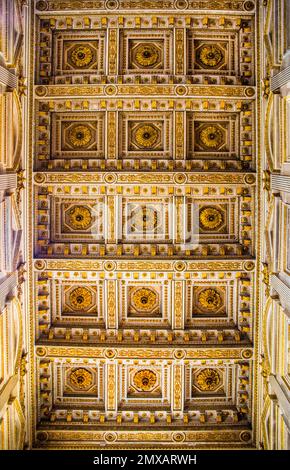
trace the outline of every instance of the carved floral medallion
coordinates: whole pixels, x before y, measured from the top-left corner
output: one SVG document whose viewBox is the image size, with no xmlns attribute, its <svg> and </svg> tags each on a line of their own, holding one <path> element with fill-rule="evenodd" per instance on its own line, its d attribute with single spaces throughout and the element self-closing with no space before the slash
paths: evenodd
<svg viewBox="0 0 290 470">
<path fill-rule="evenodd" d="M 69 142 L 73 147 L 78 149 L 87 147 L 92 141 L 93 137 L 93 134 L 89 126 L 83 124 L 79 124 L 74 126 L 70 129 L 68 137 L 69 141 Z"/>
<path fill-rule="evenodd" d="M 196 54 L 197 59 L 204 67 L 209 68 L 214 68 L 218 66 L 223 62 L 224 58 L 224 56 L 221 48 L 216 45 L 212 44 L 205 44 L 199 48 Z"/>
<path fill-rule="evenodd" d="M 132 295 L 131 300 L 132 304 L 136 309 L 137 310 L 141 312 L 146 312 L 144 313 L 151 311 L 153 307 L 155 307 L 157 300 L 158 302 L 158 297 L 157 293 L 153 290 L 148 288 L 140 288 L 135 291 Z"/>
<path fill-rule="evenodd" d="M 199 216 L 199 220 L 201 228 L 208 231 L 209 230 L 218 230 L 224 222 L 224 216 L 222 212 L 216 208 L 214 207 L 205 207 L 200 210 Z"/>
<path fill-rule="evenodd" d="M 95 58 L 95 56 L 94 51 L 90 45 L 84 45 L 78 44 L 71 49 L 70 52 L 69 56 L 70 60 L 75 67 L 80 68 L 87 68 L 94 62 Z"/>
</svg>

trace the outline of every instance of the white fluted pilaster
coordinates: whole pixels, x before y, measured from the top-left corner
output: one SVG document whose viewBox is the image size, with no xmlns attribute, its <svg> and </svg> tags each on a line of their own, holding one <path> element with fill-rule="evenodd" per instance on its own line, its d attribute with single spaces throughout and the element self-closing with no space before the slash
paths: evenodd
<svg viewBox="0 0 290 470">
<path fill-rule="evenodd" d="M 271 190 L 274 191 L 285 192 L 290 193 L 290 175 L 271 174 L 270 178 L 271 184 Z"/>
</svg>

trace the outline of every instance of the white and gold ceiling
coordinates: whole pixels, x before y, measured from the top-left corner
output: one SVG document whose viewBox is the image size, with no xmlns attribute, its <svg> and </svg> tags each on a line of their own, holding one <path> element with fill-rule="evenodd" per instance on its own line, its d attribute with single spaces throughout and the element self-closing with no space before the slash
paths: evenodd
<svg viewBox="0 0 290 470">
<path fill-rule="evenodd" d="M 31 310 L 34 320 L 35 365 L 32 369 L 34 447 L 39 448 L 186 448 L 246 448 L 255 446 L 255 421 L 256 377 L 253 365 L 256 352 L 256 235 L 259 228 L 255 212 L 257 194 L 255 173 L 257 165 L 256 128 L 256 10 L 254 1 L 226 0 L 214 1 L 176 0 L 134 1 L 120 0 L 46 1 L 36 1 L 31 20 L 31 60 L 34 77 L 30 92 L 31 208 L 30 232 L 33 249 Z"/>
</svg>

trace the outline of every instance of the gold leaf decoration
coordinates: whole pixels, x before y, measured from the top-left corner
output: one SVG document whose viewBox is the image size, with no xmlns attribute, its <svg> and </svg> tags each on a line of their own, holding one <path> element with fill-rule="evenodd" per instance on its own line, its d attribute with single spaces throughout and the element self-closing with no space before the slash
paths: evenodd
<svg viewBox="0 0 290 470">
<path fill-rule="evenodd" d="M 216 67 L 221 64 L 224 58 L 223 52 L 220 48 L 213 44 L 206 44 L 208 45 L 204 45 L 200 48 L 199 49 L 196 54 L 197 58 L 198 61 L 207 68 L 212 68 Z"/>
<path fill-rule="evenodd" d="M 159 138 L 159 133 L 155 126 L 148 124 L 144 125 L 141 125 L 136 129 L 134 134 L 135 140 L 139 147 L 146 148 L 152 148 L 157 142 Z"/>
<path fill-rule="evenodd" d="M 148 288 L 141 288 L 137 290 L 136 290 L 132 296 L 132 302 L 134 306 L 138 311 L 142 311 L 147 312 L 151 310 L 155 305 L 158 299 L 157 293 L 153 290 Z"/>
<path fill-rule="evenodd" d="M 221 144 L 222 144 L 224 140 L 224 136 L 223 133 L 219 127 L 214 125 L 210 125 L 202 129 L 199 134 L 199 139 L 204 146 L 211 149 L 219 148 Z"/>
<path fill-rule="evenodd" d="M 70 53 L 70 61 L 78 68 L 86 68 L 90 66 L 94 59 L 94 54 L 92 48 L 88 45 L 76 45 L 72 50 Z"/>
<path fill-rule="evenodd" d="M 147 205 L 146 206 L 142 206 L 135 211 L 134 214 L 132 221 L 133 222 L 132 227 L 133 232 L 134 230 L 144 232 L 151 232 L 157 228 L 158 224 L 158 214 L 156 210 L 152 207 L 151 207 Z"/>
<path fill-rule="evenodd" d="M 160 59 L 159 50 L 154 44 L 146 44 L 142 43 L 135 48 L 134 53 L 134 58 L 137 64 L 142 67 L 153 67 L 159 60 Z"/>
<path fill-rule="evenodd" d="M 220 308 L 222 304 L 222 298 L 218 291 L 215 289 L 209 288 L 201 291 L 198 297 L 198 303 L 204 308 L 211 311 L 214 311 Z"/>
<path fill-rule="evenodd" d="M 76 148 L 82 148 L 86 147 L 91 143 L 93 136 L 91 129 L 87 126 L 82 124 L 78 124 L 80 125 L 73 126 L 69 133 L 69 141 L 72 146 Z"/>
<path fill-rule="evenodd" d="M 133 383 L 138 390 L 141 391 L 146 392 L 151 391 L 154 387 L 157 381 L 157 377 L 156 373 L 151 370 L 147 369 L 142 369 L 144 370 L 140 370 L 134 375 L 133 379 Z"/>
</svg>

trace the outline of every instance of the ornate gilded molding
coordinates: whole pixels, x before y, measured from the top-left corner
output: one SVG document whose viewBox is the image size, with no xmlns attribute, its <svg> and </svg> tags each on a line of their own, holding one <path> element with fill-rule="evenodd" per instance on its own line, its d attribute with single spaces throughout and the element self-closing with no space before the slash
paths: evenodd
<svg viewBox="0 0 290 470">
<path fill-rule="evenodd" d="M 105 358 L 109 350 L 105 347 L 87 347 L 71 346 L 67 347 L 63 346 L 53 346 L 37 346 L 35 352 L 38 357 L 70 357 Z M 188 348 L 184 348 L 185 359 L 237 359 L 237 360 L 251 357 L 252 353 L 252 349 L 245 349 L 238 346 L 234 348 L 202 348 L 196 349 Z M 153 359 L 166 359 L 173 360 L 175 356 L 173 348 L 149 348 L 145 346 L 140 347 L 120 348 L 115 348 L 115 359 L 142 359 L 146 358 Z"/>
</svg>

